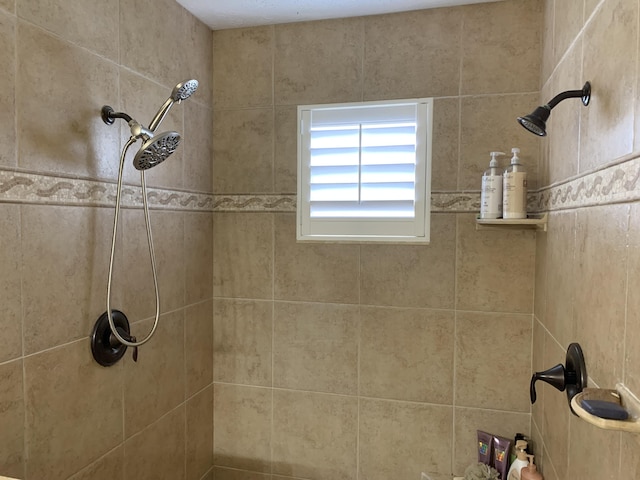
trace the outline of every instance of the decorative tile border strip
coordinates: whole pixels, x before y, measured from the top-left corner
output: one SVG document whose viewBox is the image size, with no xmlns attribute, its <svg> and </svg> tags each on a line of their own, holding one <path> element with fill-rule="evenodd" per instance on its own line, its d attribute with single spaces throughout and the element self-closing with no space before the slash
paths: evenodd
<svg viewBox="0 0 640 480">
<path fill-rule="evenodd" d="M 538 190 L 529 205 L 530 211 L 539 212 L 578 208 L 599 205 L 630 202 L 640 200 L 640 157 L 636 157 L 594 172 L 548 187 Z"/>
<path fill-rule="evenodd" d="M 534 213 L 640 200 L 640 157 L 626 159 L 612 166 L 529 193 L 528 210 Z M 0 202 L 9 203 L 42 204 L 113 207 L 115 203 L 116 184 L 101 181 L 62 177 L 4 170 L 0 170 Z M 296 194 L 215 195 L 149 187 L 148 192 L 149 206 L 154 209 L 221 212 L 296 212 Z M 451 213 L 478 212 L 480 208 L 480 194 L 476 191 L 466 192 L 432 192 L 431 211 L 438 213 Z M 142 203 L 141 187 L 137 186 L 123 185 L 122 206 L 127 207 L 140 207 Z"/>
<path fill-rule="evenodd" d="M 0 170 L 0 202 L 16 203 L 114 207 L 116 198 L 116 184 L 91 180 L 68 178 L 19 172 Z M 213 211 L 214 195 L 147 187 L 149 207 L 156 209 L 164 209 L 198 211 Z M 142 192 L 140 186 L 123 185 L 121 200 L 123 207 L 140 207 L 142 203 Z"/>
</svg>

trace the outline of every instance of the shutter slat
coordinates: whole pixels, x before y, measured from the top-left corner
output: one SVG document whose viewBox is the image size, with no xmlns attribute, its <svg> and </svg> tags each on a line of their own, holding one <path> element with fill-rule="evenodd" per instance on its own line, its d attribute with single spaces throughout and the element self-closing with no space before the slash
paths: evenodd
<svg viewBox="0 0 640 480">
<path fill-rule="evenodd" d="M 382 217 L 387 218 L 412 218 L 414 215 L 414 205 L 412 201 L 399 201 L 391 202 L 387 201 L 385 202 L 331 202 L 315 203 L 311 204 L 311 215 L 315 218 L 357 218 L 361 217 L 368 218 Z"/>
</svg>

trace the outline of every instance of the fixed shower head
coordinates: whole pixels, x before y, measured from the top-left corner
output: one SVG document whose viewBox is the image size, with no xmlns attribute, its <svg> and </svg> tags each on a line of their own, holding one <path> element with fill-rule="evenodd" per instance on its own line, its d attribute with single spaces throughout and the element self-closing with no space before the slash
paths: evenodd
<svg viewBox="0 0 640 480">
<path fill-rule="evenodd" d="M 177 84 L 172 91 L 171 95 L 160 108 L 149 125 L 149 130 L 154 132 L 165 117 L 172 105 L 177 102 L 180 102 L 189 98 L 197 89 L 199 84 L 197 80 L 193 79 L 190 79 Z"/>
<path fill-rule="evenodd" d="M 591 84 L 587 81 L 581 90 L 576 90 L 566 91 L 559 94 L 546 104 L 538 107 L 530 114 L 522 117 L 518 117 L 517 120 L 523 127 L 532 133 L 539 136 L 547 136 L 546 123 L 550 115 L 551 111 L 557 104 L 566 99 L 571 98 L 581 98 L 583 105 L 588 106 L 590 101 L 591 91 Z"/>
<path fill-rule="evenodd" d="M 159 134 L 145 141 L 135 156 L 133 162 L 134 167 L 138 170 L 146 170 L 158 165 L 168 158 L 177 148 L 180 142 L 181 138 L 178 132 L 170 131 Z"/>
</svg>

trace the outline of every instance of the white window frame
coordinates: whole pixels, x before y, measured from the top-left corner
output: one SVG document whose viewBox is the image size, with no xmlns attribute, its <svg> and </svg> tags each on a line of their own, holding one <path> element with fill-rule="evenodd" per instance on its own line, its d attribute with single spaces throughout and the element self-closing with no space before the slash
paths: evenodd
<svg viewBox="0 0 640 480">
<path fill-rule="evenodd" d="M 415 99 L 298 106 L 297 138 L 298 142 L 297 209 L 297 240 L 301 242 L 378 242 L 428 244 L 430 240 L 431 178 L 431 166 L 433 103 L 432 97 Z M 367 112 L 374 112 L 377 107 L 414 105 L 416 109 L 416 152 L 414 218 L 373 217 L 325 218 L 315 218 L 311 216 L 311 203 L 310 199 L 311 185 L 311 145 L 310 130 L 313 113 L 328 111 L 340 111 L 348 116 L 355 114 L 359 121 L 366 123 L 368 119 Z M 364 114 L 362 118 L 357 116 Z"/>
</svg>

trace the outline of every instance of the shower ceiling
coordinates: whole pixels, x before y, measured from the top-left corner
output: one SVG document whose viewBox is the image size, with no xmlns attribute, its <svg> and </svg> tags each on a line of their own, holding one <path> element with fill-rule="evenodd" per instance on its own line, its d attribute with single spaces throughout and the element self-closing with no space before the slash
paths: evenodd
<svg viewBox="0 0 640 480">
<path fill-rule="evenodd" d="M 504 0 L 176 0 L 190 12 L 214 30 L 315 20 L 350 17 L 408 11 L 477 3 L 485 3 Z"/>
</svg>

